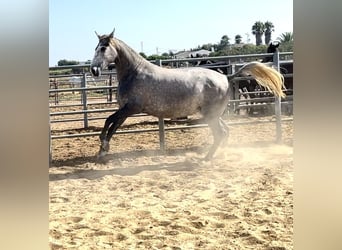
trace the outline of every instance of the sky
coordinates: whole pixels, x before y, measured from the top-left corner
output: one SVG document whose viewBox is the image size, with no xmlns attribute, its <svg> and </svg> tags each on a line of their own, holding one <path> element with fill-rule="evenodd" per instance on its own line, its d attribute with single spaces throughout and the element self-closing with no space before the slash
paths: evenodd
<svg viewBox="0 0 342 250">
<path fill-rule="evenodd" d="M 272 40 L 276 39 L 281 33 L 293 31 L 293 0 L 234 0 L 115 0 L 49 0 L 49 66 L 56 66 L 59 60 L 63 59 L 81 61 L 92 60 L 98 40 L 95 31 L 100 34 L 108 34 L 115 28 L 114 36 L 123 41 L 138 52 L 143 52 L 147 55 L 172 51 L 173 52 L 188 50 L 207 43 L 218 43 L 223 35 L 227 35 L 234 44 L 234 37 L 239 33 L 242 37 L 242 42 L 247 42 L 248 37 L 250 43 L 255 43 L 255 37 L 251 32 L 251 28 L 256 21 L 271 21 L 276 28 L 272 36 Z"/>
</svg>

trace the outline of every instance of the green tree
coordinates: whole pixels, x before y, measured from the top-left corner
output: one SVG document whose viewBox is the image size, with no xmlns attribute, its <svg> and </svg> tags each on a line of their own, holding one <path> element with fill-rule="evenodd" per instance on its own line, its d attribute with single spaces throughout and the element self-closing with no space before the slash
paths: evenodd
<svg viewBox="0 0 342 250">
<path fill-rule="evenodd" d="M 235 44 L 241 44 L 242 38 L 242 36 L 238 34 L 235 36 Z"/>
<path fill-rule="evenodd" d="M 206 43 L 208 44 L 203 44 L 201 47 L 201 49 L 203 49 L 211 51 L 211 50 L 214 46 L 215 49 L 215 46 L 218 46 L 211 43 Z"/>
<path fill-rule="evenodd" d="M 169 53 L 165 52 L 164 53 L 163 52 L 161 56 L 164 60 L 165 59 L 171 58 L 170 57 Z"/>
<path fill-rule="evenodd" d="M 282 33 L 277 39 L 282 43 L 293 42 L 293 33 L 291 32 L 284 32 L 286 33 Z"/>
<path fill-rule="evenodd" d="M 144 58 L 146 59 L 147 57 L 145 53 L 143 52 L 138 53 Z"/>
<path fill-rule="evenodd" d="M 266 21 L 264 25 L 265 27 L 265 44 L 268 45 L 270 43 L 271 39 L 272 32 L 274 32 L 274 26 L 272 22 L 268 21 L 267 22 Z"/>
<path fill-rule="evenodd" d="M 69 60 L 63 59 L 58 61 L 58 66 L 73 65 L 78 65 L 79 63 L 80 62 L 73 60 Z"/>
<path fill-rule="evenodd" d="M 169 54 L 165 52 L 166 53 L 164 53 L 161 55 L 153 54 L 147 57 L 147 60 L 159 60 L 170 59 L 170 58 Z"/>
<path fill-rule="evenodd" d="M 257 46 L 262 44 L 262 37 L 265 31 L 265 27 L 264 23 L 260 22 L 262 21 L 257 21 L 252 27 L 252 34 L 255 35 L 256 39 L 256 44 Z"/>
<path fill-rule="evenodd" d="M 228 47 L 230 43 L 229 42 L 230 38 L 226 35 L 223 35 L 221 39 L 219 44 L 218 45 L 218 50 L 222 50 L 227 48 Z"/>
<path fill-rule="evenodd" d="M 291 32 L 284 32 L 286 33 L 282 33 L 277 39 L 281 42 L 280 43 L 279 51 L 284 52 L 289 52 L 293 51 L 293 44 L 294 42 L 293 37 L 293 33 Z"/>
</svg>

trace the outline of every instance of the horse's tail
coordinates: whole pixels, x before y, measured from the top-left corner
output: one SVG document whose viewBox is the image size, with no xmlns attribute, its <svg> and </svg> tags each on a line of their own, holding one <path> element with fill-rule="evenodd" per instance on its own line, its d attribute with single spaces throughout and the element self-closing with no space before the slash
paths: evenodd
<svg viewBox="0 0 342 250">
<path fill-rule="evenodd" d="M 235 73 L 228 77 L 228 80 L 232 80 L 238 75 L 242 73 L 247 74 L 245 73 L 249 74 L 254 77 L 258 84 L 264 87 L 275 95 L 279 97 L 285 97 L 285 95 L 282 89 L 283 87 L 285 90 L 284 83 L 284 79 L 283 75 L 273 68 L 259 62 L 252 62 L 245 65 L 241 68 Z"/>
</svg>

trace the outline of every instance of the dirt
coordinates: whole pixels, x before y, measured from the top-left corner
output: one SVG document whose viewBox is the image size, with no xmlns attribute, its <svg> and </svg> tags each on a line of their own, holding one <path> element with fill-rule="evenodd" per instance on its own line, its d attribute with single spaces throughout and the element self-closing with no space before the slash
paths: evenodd
<svg viewBox="0 0 342 250">
<path fill-rule="evenodd" d="M 218 150 L 213 160 L 209 161 L 202 160 L 212 142 L 211 132 L 207 128 L 166 131 L 166 149 L 164 153 L 159 150 L 158 132 L 117 135 L 113 137 L 109 154 L 104 162 L 98 163 L 95 156 L 99 148 L 98 136 L 92 137 L 52 140 L 52 161 L 50 169 L 50 249 L 293 249 L 293 121 L 287 121 L 282 124 L 283 144 L 275 144 L 275 123 L 266 123 L 230 126 L 230 136 L 228 142 Z M 156 118 L 130 118 L 121 129 L 157 128 Z M 52 134 L 85 132 L 81 124 L 76 122 L 72 124 L 54 124 Z M 275 120 L 271 117 L 233 117 L 230 122 L 265 120 Z M 93 121 L 87 132 L 100 131 L 104 121 Z M 175 123 L 167 123 L 166 126 L 175 126 Z"/>
</svg>

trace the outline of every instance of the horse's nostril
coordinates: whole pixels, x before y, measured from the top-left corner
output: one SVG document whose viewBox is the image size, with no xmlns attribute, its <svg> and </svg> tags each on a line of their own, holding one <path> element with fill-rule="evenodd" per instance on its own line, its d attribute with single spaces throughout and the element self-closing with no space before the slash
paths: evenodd
<svg viewBox="0 0 342 250">
<path fill-rule="evenodd" d="M 91 67 L 91 73 L 95 76 L 99 76 L 100 72 L 99 68 L 97 67 Z"/>
</svg>

